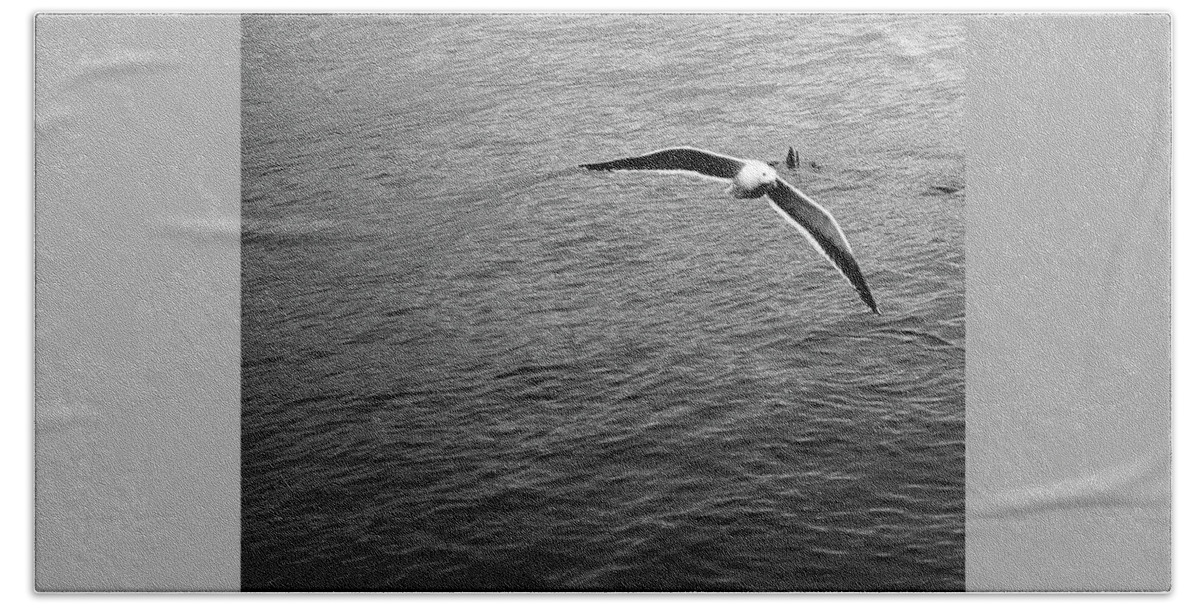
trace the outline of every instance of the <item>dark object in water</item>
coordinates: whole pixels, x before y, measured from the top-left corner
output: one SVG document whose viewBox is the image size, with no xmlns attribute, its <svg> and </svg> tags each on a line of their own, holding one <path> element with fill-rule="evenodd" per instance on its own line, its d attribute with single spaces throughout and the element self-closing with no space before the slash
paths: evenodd
<svg viewBox="0 0 1200 608">
<path fill-rule="evenodd" d="M 795 169 L 798 164 L 798 159 L 797 155 L 792 147 L 789 148 L 786 160 L 786 165 L 788 169 Z"/>
<path fill-rule="evenodd" d="M 943 194 L 952 194 L 958 192 L 964 188 L 959 185 L 933 185 L 930 189 L 930 194 L 942 193 Z"/>
<path fill-rule="evenodd" d="M 821 168 L 821 166 L 815 161 L 810 161 L 809 163 L 810 167 L 814 170 L 818 170 L 818 172 Z"/>
</svg>

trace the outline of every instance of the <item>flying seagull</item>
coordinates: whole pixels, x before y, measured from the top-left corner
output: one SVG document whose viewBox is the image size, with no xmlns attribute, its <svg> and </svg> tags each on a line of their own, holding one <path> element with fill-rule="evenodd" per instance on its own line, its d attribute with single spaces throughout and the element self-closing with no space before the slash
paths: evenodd
<svg viewBox="0 0 1200 608">
<path fill-rule="evenodd" d="M 692 147 L 678 147 L 656 151 L 640 156 L 579 166 L 594 171 L 634 170 L 676 173 L 714 179 L 731 184 L 726 192 L 739 199 L 752 199 L 766 195 L 775 211 L 807 238 L 814 248 L 833 264 L 857 291 L 860 297 L 875 314 L 880 313 L 843 231 L 829 212 L 780 177 L 770 165 L 761 161 L 739 159 Z"/>
</svg>

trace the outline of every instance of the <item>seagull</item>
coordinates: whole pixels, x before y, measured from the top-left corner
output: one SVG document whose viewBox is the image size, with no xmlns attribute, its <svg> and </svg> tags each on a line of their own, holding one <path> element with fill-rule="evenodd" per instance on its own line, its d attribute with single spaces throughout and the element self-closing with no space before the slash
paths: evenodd
<svg viewBox="0 0 1200 608">
<path fill-rule="evenodd" d="M 878 308 L 845 236 L 837 222 L 828 211 L 780 177 L 773 167 L 762 161 L 740 159 L 693 147 L 676 147 L 656 151 L 640 156 L 590 164 L 581 164 L 582 168 L 595 171 L 649 171 L 693 176 L 717 180 L 729 184 L 727 193 L 738 199 L 753 199 L 766 195 L 773 209 L 807 239 L 817 252 L 827 259 L 853 286 L 862 300 L 875 314 L 879 314 Z"/>
</svg>

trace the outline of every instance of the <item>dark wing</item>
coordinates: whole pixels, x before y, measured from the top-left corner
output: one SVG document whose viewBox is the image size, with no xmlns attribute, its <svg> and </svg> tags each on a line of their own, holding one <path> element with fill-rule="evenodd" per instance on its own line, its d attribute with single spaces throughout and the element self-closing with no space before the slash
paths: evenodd
<svg viewBox="0 0 1200 608">
<path fill-rule="evenodd" d="M 696 173 L 703 176 L 729 180 L 733 179 L 746 163 L 742 160 L 691 147 L 681 147 L 657 151 L 641 156 L 591 164 L 583 164 L 579 167 L 597 171 L 628 170 L 673 171 L 684 171 Z"/>
<path fill-rule="evenodd" d="M 879 314 L 877 306 L 852 252 L 851 248 L 839 226 L 830 213 L 784 180 L 777 180 L 766 192 L 775 210 L 801 232 L 819 252 L 825 257 L 843 274 L 874 313 Z"/>
</svg>

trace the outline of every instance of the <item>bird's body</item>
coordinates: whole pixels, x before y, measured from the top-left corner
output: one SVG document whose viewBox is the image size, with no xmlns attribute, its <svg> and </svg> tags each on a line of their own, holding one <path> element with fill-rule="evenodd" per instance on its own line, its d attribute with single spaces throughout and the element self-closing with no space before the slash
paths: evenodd
<svg viewBox="0 0 1200 608">
<path fill-rule="evenodd" d="M 739 159 L 691 147 L 679 147 L 661 150 L 640 156 L 599 163 L 579 165 L 584 168 L 597 171 L 632 170 L 681 173 L 718 180 L 729 183 L 728 193 L 738 199 L 752 199 L 767 195 L 775 211 L 801 233 L 851 284 L 874 313 L 878 314 L 878 308 L 845 236 L 840 227 L 829 212 L 780 177 L 773 167 L 763 161 Z"/>
<path fill-rule="evenodd" d="M 736 198 L 741 199 L 751 199 L 758 198 L 766 194 L 768 189 L 779 177 L 775 170 L 766 163 L 755 160 L 746 160 L 745 164 L 733 179 L 728 192 Z"/>
</svg>

